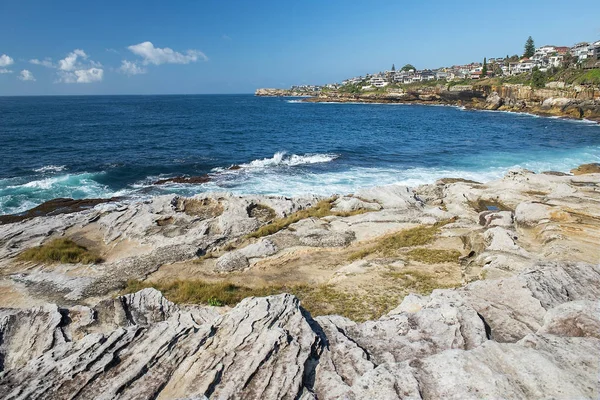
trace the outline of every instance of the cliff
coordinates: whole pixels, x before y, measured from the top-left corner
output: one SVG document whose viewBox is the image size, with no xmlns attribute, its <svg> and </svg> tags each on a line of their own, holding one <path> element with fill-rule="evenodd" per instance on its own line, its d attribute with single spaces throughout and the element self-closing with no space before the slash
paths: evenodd
<svg viewBox="0 0 600 400">
<path fill-rule="evenodd" d="M 535 89 L 529 86 L 518 84 L 505 84 L 501 85 L 465 85 L 450 87 L 439 85 L 435 87 L 417 87 L 405 90 L 399 89 L 388 91 L 365 92 L 357 94 L 338 92 L 326 92 L 304 101 L 311 102 L 354 102 L 377 103 L 410 103 L 460 106 L 471 109 L 477 109 L 524 112 L 546 116 L 556 116 L 579 119 L 583 118 L 600 122 L 600 89 L 595 87 L 551 85 L 542 89 Z"/>
</svg>

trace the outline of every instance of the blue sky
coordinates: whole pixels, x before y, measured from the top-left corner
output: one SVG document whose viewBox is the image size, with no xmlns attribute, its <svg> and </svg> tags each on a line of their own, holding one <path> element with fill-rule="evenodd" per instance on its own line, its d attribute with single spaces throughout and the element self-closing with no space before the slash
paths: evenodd
<svg viewBox="0 0 600 400">
<path fill-rule="evenodd" d="M 110 1 L 92 2 L 88 1 L 0 0 L 0 77 L 0 95 L 236 93 L 250 93 L 259 87 L 288 87 L 294 84 L 318 84 L 340 81 L 348 77 L 388 69 L 394 62 L 397 67 L 409 62 L 419 68 L 433 68 L 522 52 L 526 37 L 532 35 L 538 45 L 548 44 L 565 45 L 600 39 L 600 0 L 570 2 L 560 1 L 477 1 L 467 2 L 437 1 L 421 2 L 340 0 L 320 1 Z"/>
</svg>

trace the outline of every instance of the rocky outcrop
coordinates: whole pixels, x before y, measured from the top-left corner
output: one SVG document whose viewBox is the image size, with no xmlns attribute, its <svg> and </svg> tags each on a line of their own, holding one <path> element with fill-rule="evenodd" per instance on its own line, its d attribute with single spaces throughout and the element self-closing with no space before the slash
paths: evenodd
<svg viewBox="0 0 600 400">
<path fill-rule="evenodd" d="M 338 316 L 311 317 L 293 296 L 285 294 L 263 298 L 249 298 L 220 316 L 213 307 L 177 307 L 151 288 L 91 307 L 60 308 L 52 305 L 25 310 L 4 310 L 0 311 L 1 361 L 0 397 L 10 399 L 125 399 L 217 398 L 270 399 L 406 398 L 417 399 L 452 398 L 598 398 L 597 381 L 600 349 L 598 301 L 600 297 L 600 267 L 588 264 L 549 264 L 534 267 L 512 278 L 477 282 L 456 290 L 436 290 L 429 296 L 408 295 L 398 307 L 380 319 L 359 324 Z"/>
<path fill-rule="evenodd" d="M 302 91 L 298 90 L 282 89 L 264 88 L 260 88 L 255 91 L 255 96 L 264 97 L 296 97 L 311 96 L 315 95 L 315 92 Z"/>
</svg>

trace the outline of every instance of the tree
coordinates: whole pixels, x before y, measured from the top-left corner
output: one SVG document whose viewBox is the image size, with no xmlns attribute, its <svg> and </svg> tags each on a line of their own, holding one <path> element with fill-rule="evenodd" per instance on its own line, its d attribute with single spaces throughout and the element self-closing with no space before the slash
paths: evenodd
<svg viewBox="0 0 600 400">
<path fill-rule="evenodd" d="M 411 70 L 411 69 L 416 71 L 416 68 L 412 65 L 410 64 L 406 64 L 406 65 L 402 67 L 401 71 L 407 71 Z"/>
<path fill-rule="evenodd" d="M 393 73 L 395 70 L 395 66 L 393 63 L 391 70 Z"/>
<path fill-rule="evenodd" d="M 525 44 L 523 56 L 529 58 L 533 56 L 535 52 L 535 48 L 534 41 L 531 36 L 529 36 Z"/>
<path fill-rule="evenodd" d="M 544 87 L 546 82 L 546 76 L 537 66 L 533 68 L 532 72 L 531 83 L 533 87 L 538 88 Z"/>
<path fill-rule="evenodd" d="M 487 77 L 487 72 L 488 70 L 487 65 L 487 61 L 485 57 L 484 58 L 483 65 L 481 73 L 481 78 L 483 78 Z"/>
</svg>

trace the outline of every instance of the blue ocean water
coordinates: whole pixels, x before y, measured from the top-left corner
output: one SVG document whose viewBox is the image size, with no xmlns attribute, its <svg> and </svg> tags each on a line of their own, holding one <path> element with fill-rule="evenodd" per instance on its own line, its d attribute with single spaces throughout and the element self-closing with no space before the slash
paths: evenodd
<svg viewBox="0 0 600 400">
<path fill-rule="evenodd" d="M 284 195 L 350 193 L 361 187 L 394 183 L 413 185 L 432 182 L 437 178 L 451 176 L 484 181 L 500 177 L 510 168 L 518 166 L 537 171 L 550 170 L 567 171 L 583 163 L 600 161 L 600 126 L 596 124 L 499 112 L 467 111 L 452 107 L 376 104 L 315 104 L 280 98 L 258 98 L 250 95 L 176 96 L 0 97 L 0 214 L 21 212 L 52 198 L 63 197 L 83 198 L 121 196 L 141 197 L 167 193 L 192 194 L 207 191 L 225 191 Z M 161 178 L 183 175 L 200 175 L 209 173 L 212 182 L 198 185 L 174 184 L 157 186 L 151 183 Z M 240 170 L 227 170 L 231 165 L 242 165 Z"/>
</svg>

